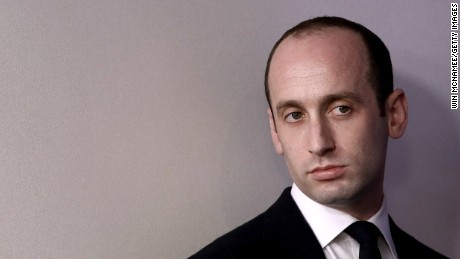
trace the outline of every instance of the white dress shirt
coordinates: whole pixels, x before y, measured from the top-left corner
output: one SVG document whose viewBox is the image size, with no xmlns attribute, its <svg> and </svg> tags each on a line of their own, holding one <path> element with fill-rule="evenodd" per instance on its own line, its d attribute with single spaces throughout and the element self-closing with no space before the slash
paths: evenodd
<svg viewBox="0 0 460 259">
<path fill-rule="evenodd" d="M 317 238 L 324 252 L 327 259 L 359 258 L 359 243 L 343 231 L 349 226 L 349 225 L 358 220 L 350 215 L 343 212 L 318 203 L 314 201 L 304 194 L 294 183 L 291 190 L 291 194 L 295 202 Z M 383 259 L 392 258 L 396 259 L 397 255 L 392 237 L 390 232 L 389 221 L 389 217 L 384 199 L 381 207 L 377 213 L 371 217 L 368 221 L 375 224 L 383 234 L 383 238 L 379 236 L 378 246 Z"/>
</svg>

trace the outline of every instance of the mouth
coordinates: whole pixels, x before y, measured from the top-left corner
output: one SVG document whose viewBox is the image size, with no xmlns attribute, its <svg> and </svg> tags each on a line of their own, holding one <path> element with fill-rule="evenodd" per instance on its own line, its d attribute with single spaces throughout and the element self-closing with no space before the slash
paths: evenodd
<svg viewBox="0 0 460 259">
<path fill-rule="evenodd" d="M 325 181 L 332 180 L 336 179 L 340 177 L 344 174 L 346 166 L 340 165 L 326 165 L 328 166 L 318 167 L 314 168 L 313 170 L 309 172 L 309 173 L 314 180 L 321 181 Z"/>
</svg>

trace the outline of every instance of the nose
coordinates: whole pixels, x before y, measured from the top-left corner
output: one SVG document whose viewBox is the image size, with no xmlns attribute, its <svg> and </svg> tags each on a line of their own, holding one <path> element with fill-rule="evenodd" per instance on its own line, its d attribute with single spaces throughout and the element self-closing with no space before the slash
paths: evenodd
<svg viewBox="0 0 460 259">
<path fill-rule="evenodd" d="M 307 135 L 308 135 L 307 148 L 309 153 L 313 154 L 317 156 L 324 156 L 336 149 L 335 142 L 333 136 L 333 132 L 329 123 L 320 119 L 314 121 L 310 121 L 309 129 Z"/>
</svg>

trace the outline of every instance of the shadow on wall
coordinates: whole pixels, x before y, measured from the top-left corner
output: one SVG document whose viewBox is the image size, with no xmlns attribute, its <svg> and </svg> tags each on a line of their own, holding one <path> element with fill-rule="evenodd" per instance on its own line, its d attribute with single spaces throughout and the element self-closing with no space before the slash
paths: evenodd
<svg viewBox="0 0 460 259">
<path fill-rule="evenodd" d="M 460 205 L 460 189 L 458 185 L 460 181 L 460 158 L 459 154 L 460 140 L 460 110 L 450 110 L 449 89 L 448 85 L 430 86 L 401 74 L 395 74 L 395 85 L 404 89 L 409 100 L 409 124 L 405 134 L 401 139 L 390 141 L 387 163 L 385 184 L 390 211 L 398 224 L 414 236 L 439 251 L 451 257 L 460 255 L 458 245 L 460 241 Z M 439 89 L 443 94 L 434 94 L 432 89 Z"/>
</svg>

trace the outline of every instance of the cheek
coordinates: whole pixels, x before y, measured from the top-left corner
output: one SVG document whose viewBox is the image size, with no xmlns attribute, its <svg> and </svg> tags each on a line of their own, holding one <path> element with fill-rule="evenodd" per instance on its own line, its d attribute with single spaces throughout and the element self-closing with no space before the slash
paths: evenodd
<svg viewBox="0 0 460 259">
<path fill-rule="evenodd" d="M 366 167 L 374 168 L 380 168 L 385 161 L 387 140 L 387 136 L 384 125 L 381 121 L 375 121 L 375 124 L 364 124 L 365 126 L 356 131 L 355 138 L 356 147 L 360 147 L 355 150 L 357 158 L 362 159 L 361 163 Z"/>
<path fill-rule="evenodd" d="M 298 128 L 293 128 L 289 129 L 283 129 L 283 130 L 279 132 L 280 140 L 282 146 L 285 153 L 295 154 L 302 151 L 305 146 L 306 135 L 305 131 L 301 130 Z"/>
<path fill-rule="evenodd" d="M 336 132 L 336 134 L 341 140 L 340 146 L 351 153 L 353 153 L 357 156 L 365 158 L 370 158 L 370 156 L 379 155 L 385 150 L 387 139 L 388 138 L 387 134 L 386 125 L 383 119 L 375 120 L 371 120 L 368 118 L 364 118 L 361 120 L 356 120 L 340 127 Z"/>
<path fill-rule="evenodd" d="M 280 141 L 282 145 L 284 152 L 284 158 L 286 162 L 290 172 L 297 172 L 302 168 L 307 156 L 308 151 L 306 150 L 305 137 L 299 132 L 292 131 L 290 132 L 284 132 L 283 138 Z"/>
</svg>

